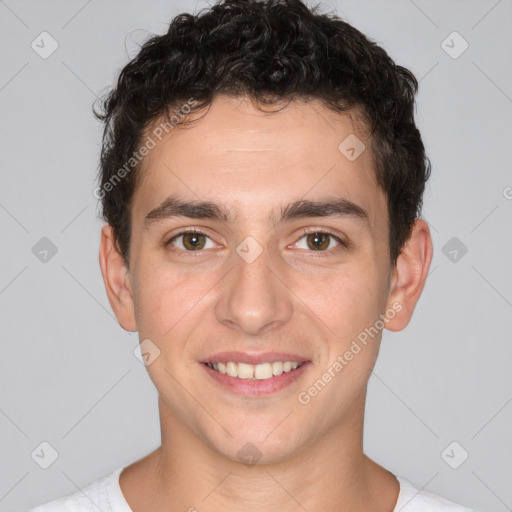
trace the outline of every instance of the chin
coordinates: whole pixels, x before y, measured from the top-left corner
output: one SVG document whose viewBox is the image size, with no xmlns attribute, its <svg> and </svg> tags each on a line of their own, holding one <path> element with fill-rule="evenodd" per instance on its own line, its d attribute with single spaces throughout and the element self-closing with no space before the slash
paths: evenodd
<svg viewBox="0 0 512 512">
<path fill-rule="evenodd" d="M 260 427 L 254 433 L 251 428 L 245 431 L 238 430 L 238 434 L 234 436 L 234 438 L 224 435 L 222 439 L 215 439 L 209 438 L 208 443 L 216 452 L 234 462 L 241 463 L 249 468 L 255 465 L 277 464 L 285 461 L 293 457 L 300 451 L 300 447 L 288 431 L 281 433 L 283 437 L 279 437 L 276 430 L 273 433 L 271 428 L 263 435 Z M 276 422 L 273 427 L 275 430 L 275 425 L 280 422 Z"/>
</svg>

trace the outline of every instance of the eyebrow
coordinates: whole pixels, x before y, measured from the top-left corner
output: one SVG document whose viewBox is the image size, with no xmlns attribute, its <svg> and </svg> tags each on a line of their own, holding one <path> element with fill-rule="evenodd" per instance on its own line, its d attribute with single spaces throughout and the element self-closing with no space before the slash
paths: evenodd
<svg viewBox="0 0 512 512">
<path fill-rule="evenodd" d="M 297 200 L 281 208 L 281 216 L 276 220 L 274 214 L 270 214 L 270 221 L 274 224 L 282 223 L 301 218 L 318 217 L 350 217 L 369 224 L 369 217 L 367 212 L 360 206 L 346 198 L 339 197 L 316 200 Z M 193 200 L 182 200 L 174 196 L 169 196 L 162 203 L 147 214 L 144 221 L 144 228 L 148 228 L 153 222 L 175 217 L 185 217 L 193 219 L 204 219 L 219 220 L 229 224 L 234 223 L 239 214 L 232 215 L 224 205 L 209 201 Z"/>
</svg>

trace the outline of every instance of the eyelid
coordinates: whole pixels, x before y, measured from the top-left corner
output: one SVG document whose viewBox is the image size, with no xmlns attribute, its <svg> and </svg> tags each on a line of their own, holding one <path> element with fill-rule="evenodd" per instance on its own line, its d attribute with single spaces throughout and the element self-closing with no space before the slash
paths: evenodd
<svg viewBox="0 0 512 512">
<path fill-rule="evenodd" d="M 180 231 L 176 233 L 169 237 L 165 237 L 164 246 L 166 247 L 173 244 L 171 242 L 183 235 L 196 233 L 197 234 L 202 235 L 209 239 L 216 244 L 208 233 L 204 231 L 204 228 L 200 228 L 190 227 L 192 228 L 187 228 Z M 195 251 L 185 251 L 182 249 L 176 248 L 173 252 L 181 251 L 179 252 L 194 253 L 200 253 L 208 249 L 202 249 Z"/>
<path fill-rule="evenodd" d="M 350 243 L 343 238 L 343 237 L 333 230 L 329 228 L 317 227 L 309 227 L 301 230 L 300 235 L 297 241 L 301 240 L 305 235 L 316 233 L 325 234 L 329 235 L 337 241 L 342 248 L 348 248 Z M 332 249 L 321 251 L 307 251 L 313 253 L 331 253 L 336 251 L 340 247 Z"/>
<path fill-rule="evenodd" d="M 301 230 L 297 239 L 292 245 L 296 244 L 300 240 L 306 235 L 315 233 L 326 234 L 335 239 L 339 244 L 339 246 L 333 249 L 316 251 L 312 250 L 305 252 L 316 253 L 324 253 L 331 254 L 339 250 L 349 248 L 349 242 L 345 240 L 335 232 L 329 228 L 312 227 L 308 227 Z M 181 236 L 186 234 L 195 233 L 202 235 L 213 241 L 211 237 L 205 232 L 198 228 L 193 227 L 182 230 L 168 238 L 164 244 L 166 247 L 170 245 L 172 241 Z M 178 248 L 173 250 L 173 252 L 200 254 L 209 249 L 200 249 L 196 251 L 185 251 Z"/>
</svg>

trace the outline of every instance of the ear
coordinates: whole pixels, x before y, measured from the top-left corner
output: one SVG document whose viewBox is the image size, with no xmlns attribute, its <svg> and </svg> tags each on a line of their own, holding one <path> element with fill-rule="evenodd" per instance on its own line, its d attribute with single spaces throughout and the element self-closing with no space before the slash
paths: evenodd
<svg viewBox="0 0 512 512">
<path fill-rule="evenodd" d="M 107 224 L 102 228 L 99 255 L 99 261 L 108 299 L 119 323 L 125 330 L 133 332 L 137 330 L 135 319 L 135 312 L 131 281 L 129 272 L 125 262 L 118 249 L 111 226 Z"/>
<path fill-rule="evenodd" d="M 411 235 L 397 259 L 391 281 L 391 286 L 386 311 L 395 311 L 393 318 L 389 315 L 384 327 L 391 331 L 399 331 L 405 328 L 409 323 L 416 305 L 422 292 L 428 273 L 433 253 L 432 241 L 428 225 L 422 218 L 417 218 L 413 226 Z"/>
</svg>

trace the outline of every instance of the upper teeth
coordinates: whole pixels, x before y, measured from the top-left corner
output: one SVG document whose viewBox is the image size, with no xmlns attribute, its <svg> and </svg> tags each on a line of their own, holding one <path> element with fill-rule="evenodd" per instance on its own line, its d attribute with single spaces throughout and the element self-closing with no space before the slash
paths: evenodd
<svg viewBox="0 0 512 512">
<path fill-rule="evenodd" d="M 304 363 L 301 362 L 292 362 L 288 361 L 284 362 L 279 361 L 271 363 L 265 363 L 254 365 L 243 363 L 230 362 L 223 363 L 205 363 L 211 368 L 229 376 L 245 379 L 267 379 L 295 369 Z"/>
</svg>

